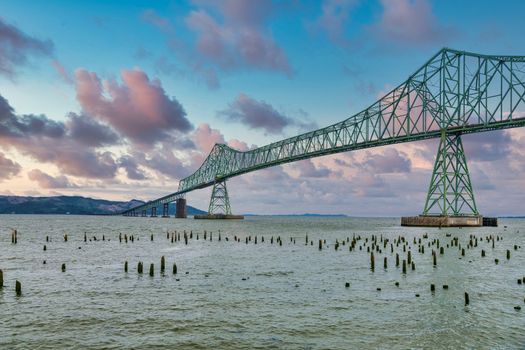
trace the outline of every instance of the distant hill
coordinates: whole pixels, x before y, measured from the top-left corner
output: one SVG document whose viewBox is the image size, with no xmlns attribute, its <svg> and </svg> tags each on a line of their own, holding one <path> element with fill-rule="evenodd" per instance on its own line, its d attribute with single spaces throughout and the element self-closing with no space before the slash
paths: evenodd
<svg viewBox="0 0 525 350">
<path fill-rule="evenodd" d="M 85 215 L 104 215 L 118 213 L 144 203 L 144 201 L 134 199 L 126 202 L 120 201 L 113 201 L 77 196 L 32 197 L 20 196 L 0 196 L 0 214 L 62 214 Z M 205 212 L 191 206 L 187 206 L 187 211 L 188 215 L 205 214 Z M 175 209 L 175 205 L 170 205 L 170 215 L 174 215 Z M 163 212 L 158 213 L 160 216 Z"/>
</svg>

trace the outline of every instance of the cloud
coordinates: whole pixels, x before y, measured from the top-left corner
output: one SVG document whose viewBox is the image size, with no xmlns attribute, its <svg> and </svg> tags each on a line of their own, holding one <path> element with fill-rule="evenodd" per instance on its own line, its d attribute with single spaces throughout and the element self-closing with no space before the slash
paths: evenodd
<svg viewBox="0 0 525 350">
<path fill-rule="evenodd" d="M 106 125 L 101 123 L 86 115 L 79 115 L 75 113 L 69 113 L 66 125 L 71 137 L 78 142 L 88 146 L 97 147 L 108 145 L 113 145 L 117 144 L 121 141 L 119 136 L 112 129 Z"/>
<path fill-rule="evenodd" d="M 119 158 L 118 162 L 120 167 L 124 168 L 126 172 L 128 178 L 134 180 L 143 180 L 147 179 L 147 177 L 144 172 L 140 169 L 139 170 L 138 165 L 134 158 L 130 156 L 123 156 Z"/>
<path fill-rule="evenodd" d="M 90 115 L 110 124 L 117 131 L 134 143 L 151 146 L 157 142 L 173 136 L 170 132 L 177 132 L 184 133 L 190 131 L 193 127 L 186 117 L 186 113 L 182 105 L 173 97 L 169 97 L 164 90 L 159 80 L 151 80 L 142 70 L 122 70 L 122 85 L 113 80 L 102 82 L 94 72 L 89 72 L 80 68 L 76 72 L 76 90 L 77 98 L 83 110 Z"/>
<path fill-rule="evenodd" d="M 51 56 L 53 52 L 53 44 L 50 40 L 43 41 L 30 36 L 23 32 L 15 26 L 7 23 L 0 17 L 0 74 L 12 79 L 16 75 L 18 66 L 19 67 L 27 64 L 29 56 Z"/>
<path fill-rule="evenodd" d="M 38 183 L 41 188 L 48 189 L 63 188 L 67 188 L 78 187 L 71 183 L 66 176 L 61 175 L 56 177 L 51 176 L 37 169 L 32 169 L 28 174 L 29 179 Z"/>
<path fill-rule="evenodd" d="M 65 133 L 65 128 L 63 124 L 49 119 L 43 115 L 33 115 L 31 114 L 18 116 L 14 114 L 14 110 L 3 96 L 0 95 L 0 137 L 5 136 L 17 138 L 22 138 L 32 136 L 39 136 L 55 138 L 62 137 Z"/>
<path fill-rule="evenodd" d="M 277 45 L 267 30 L 268 21 L 274 11 L 274 7 L 271 1 L 261 0 L 246 1 L 242 0 L 227 0 L 222 2 L 210 1 L 193 1 L 199 8 L 191 12 L 186 18 L 186 26 L 197 35 L 196 49 L 201 57 L 206 59 L 208 63 L 224 70 L 236 69 L 246 67 L 282 72 L 287 75 L 291 75 L 292 71 L 285 52 Z"/>
<path fill-rule="evenodd" d="M 7 148 L 15 148 L 23 154 L 27 155 L 41 162 L 47 162 L 55 164 L 64 173 L 76 176 L 92 178 L 113 178 L 118 167 L 111 153 L 106 151 L 99 151 L 74 138 L 66 124 L 52 120 L 43 115 L 17 115 L 6 99 L 0 96 L 0 146 Z M 75 125 L 75 121 L 67 125 Z"/>
<path fill-rule="evenodd" d="M 486 133 L 482 133 L 473 135 L 466 135 L 462 137 L 463 145 L 468 162 L 470 160 L 477 161 L 484 161 L 505 160 L 511 153 L 511 147 L 513 140 L 510 133 L 505 130 L 500 131 L 494 131 Z"/>
<path fill-rule="evenodd" d="M 294 163 L 294 168 L 298 170 L 300 178 L 306 177 L 311 178 L 324 178 L 330 175 L 331 172 L 330 169 L 323 167 L 316 167 L 310 158 L 305 160 L 302 160 Z"/>
<path fill-rule="evenodd" d="M 228 109 L 218 112 L 219 115 L 231 121 L 238 121 L 252 129 L 259 129 L 263 130 L 268 134 L 277 134 L 282 133 L 284 128 L 290 125 L 294 125 L 296 121 L 284 115 L 275 110 L 272 106 L 264 101 L 258 101 L 244 94 L 240 94 L 234 102 L 229 104 Z"/>
<path fill-rule="evenodd" d="M 360 0 L 324 0 L 321 5 L 321 14 L 317 20 L 312 24 L 309 27 L 314 30 L 320 30 L 324 31 L 332 42 L 339 44 L 343 44 L 346 42 L 344 35 L 345 26 L 349 18 L 350 12 L 357 4 Z"/>
<path fill-rule="evenodd" d="M 141 19 L 145 22 L 155 26 L 161 30 L 165 32 L 169 32 L 173 30 L 171 23 L 166 19 L 158 15 L 155 11 L 151 9 L 146 9 L 148 10 L 144 10 L 141 14 Z"/>
<path fill-rule="evenodd" d="M 373 26 L 373 30 L 380 38 L 383 42 L 387 42 L 393 44 L 400 44 L 404 46 L 431 45 L 439 44 L 455 33 L 454 29 L 441 24 L 432 12 L 431 3 L 427 0 L 380 0 L 384 10 L 378 23 Z"/>
<path fill-rule="evenodd" d="M 220 131 L 216 129 L 212 129 L 209 124 L 205 123 L 200 124 L 193 134 L 192 139 L 197 146 L 203 153 L 208 154 L 216 143 L 225 143 L 224 136 L 220 132 Z"/>
<path fill-rule="evenodd" d="M 407 155 L 398 151 L 396 148 L 387 147 L 382 154 L 378 153 L 373 153 L 367 152 L 366 157 L 362 165 L 373 173 L 376 174 L 401 173 L 409 173 L 411 170 L 411 162 Z"/>
<path fill-rule="evenodd" d="M 62 80 L 67 84 L 71 85 L 75 84 L 71 76 L 64 66 L 57 60 L 52 60 L 51 63 L 53 67 Z"/>
<path fill-rule="evenodd" d="M 17 163 L 7 158 L 6 158 L 4 154 L 0 152 L 0 180 L 11 178 L 19 173 L 21 169 L 21 166 Z"/>
</svg>

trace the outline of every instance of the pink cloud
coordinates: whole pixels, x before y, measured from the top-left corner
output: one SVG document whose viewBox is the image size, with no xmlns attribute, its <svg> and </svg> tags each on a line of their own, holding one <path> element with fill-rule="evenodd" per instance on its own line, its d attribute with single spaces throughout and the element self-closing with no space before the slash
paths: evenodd
<svg viewBox="0 0 525 350">
<path fill-rule="evenodd" d="M 62 175 L 54 177 L 41 171 L 37 169 L 32 169 L 28 174 L 29 179 L 38 183 L 41 188 L 48 189 L 61 188 L 65 188 L 78 187 L 71 183 L 67 177 Z"/>
<path fill-rule="evenodd" d="M 432 7 L 428 0 L 380 0 L 383 7 L 383 13 L 381 19 L 373 28 L 375 32 L 379 35 L 381 39 L 387 42 L 408 45 L 435 44 L 441 42 L 445 39 L 453 34 L 454 30 L 441 24 L 432 12 Z"/>
<path fill-rule="evenodd" d="M 63 66 L 61 62 L 57 60 L 52 60 L 51 64 L 57 73 L 63 81 L 67 84 L 73 85 L 75 83 L 74 82 L 71 76 L 64 66 Z"/>
<path fill-rule="evenodd" d="M 4 154 L 0 152 L 0 180 L 10 178 L 16 175 L 20 172 L 21 168 L 19 164 L 14 161 L 10 159 L 6 158 Z"/>
<path fill-rule="evenodd" d="M 197 146 L 199 150 L 206 154 L 208 154 L 216 143 L 225 143 L 224 136 L 220 132 L 220 131 L 216 129 L 212 129 L 209 124 L 205 123 L 200 124 L 193 134 L 192 139 Z"/>
<path fill-rule="evenodd" d="M 268 20 L 273 11 L 272 3 L 268 1 L 250 1 L 228 0 L 223 2 L 203 1 L 195 1 L 196 5 L 201 7 L 197 10 L 191 11 L 186 20 L 187 27 L 197 34 L 197 40 L 196 47 L 201 56 L 206 58 L 210 63 L 226 70 L 248 67 L 277 71 L 290 75 L 292 71 L 285 53 L 275 42 L 266 29 Z"/>
<path fill-rule="evenodd" d="M 310 27 L 314 30 L 323 30 L 328 36 L 331 41 L 340 44 L 345 43 L 344 32 L 344 27 L 349 20 L 351 10 L 356 6 L 359 1 L 357 0 L 324 0 L 321 5 L 321 15 Z"/>
<path fill-rule="evenodd" d="M 150 80 L 148 76 L 139 69 L 131 70 L 123 70 L 121 74 L 122 84 L 114 80 L 102 82 L 96 74 L 79 68 L 76 72 L 76 88 L 77 98 L 83 110 L 89 114 L 112 125 L 114 129 L 133 142 L 144 145 L 151 145 L 161 140 L 168 138 L 170 132 L 179 132 L 183 133 L 191 130 L 192 126 L 186 117 L 186 112 L 180 103 L 174 98 L 167 95 L 159 80 Z"/>
</svg>

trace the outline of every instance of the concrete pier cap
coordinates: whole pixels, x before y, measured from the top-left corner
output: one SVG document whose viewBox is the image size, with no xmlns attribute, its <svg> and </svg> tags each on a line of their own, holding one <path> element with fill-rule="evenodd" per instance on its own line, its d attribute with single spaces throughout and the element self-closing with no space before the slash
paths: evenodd
<svg viewBox="0 0 525 350">
<path fill-rule="evenodd" d="M 401 218 L 401 226 L 430 227 L 470 227 L 493 226 L 497 226 L 497 218 L 485 217 L 480 215 L 460 216 L 423 215 L 418 215 L 420 216 L 404 217 Z"/>
</svg>

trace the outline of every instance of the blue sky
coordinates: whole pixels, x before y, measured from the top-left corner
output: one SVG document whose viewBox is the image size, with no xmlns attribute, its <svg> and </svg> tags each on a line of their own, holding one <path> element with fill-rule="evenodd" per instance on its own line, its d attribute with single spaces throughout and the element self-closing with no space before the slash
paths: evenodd
<svg viewBox="0 0 525 350">
<path fill-rule="evenodd" d="M 297 1 L 196 1 L 0 1 L 0 20 L 11 29 L 0 32 L 0 73 L 0 93 L 17 114 L 43 115 L 50 120 L 72 125 L 71 112 L 97 123 L 95 127 L 107 133 L 107 140 L 90 144 L 86 154 L 42 154 L 33 148 L 42 146 L 37 142 L 2 146 L 3 159 L 9 160 L 0 188 L 6 194 L 81 194 L 114 199 L 149 199 L 175 190 L 179 179 L 196 169 L 214 141 L 230 142 L 245 147 L 264 144 L 342 120 L 359 111 L 405 79 L 442 47 L 492 54 L 525 54 L 521 15 L 525 7 L 522 1 L 440 1 L 418 0 L 365 1 L 353 0 Z M 358 208 L 358 215 L 386 215 L 421 211 L 434 151 L 424 152 L 432 143 L 394 147 L 395 153 L 381 149 L 356 153 L 354 161 L 364 165 L 373 157 L 398 156 L 411 164 L 401 171 L 368 174 L 369 178 L 359 182 L 360 168 L 338 178 L 338 171 L 328 158 L 254 174 L 232 181 L 232 195 L 244 212 L 282 213 L 294 206 L 293 212 L 312 211 L 354 213 L 356 203 L 366 203 Z M 97 83 L 115 85 L 120 97 L 128 91 L 159 93 L 153 100 L 160 101 L 159 113 L 176 110 L 175 101 L 186 112 L 175 118 L 162 116 L 148 128 L 147 137 L 135 134 L 144 124 L 134 125 L 116 114 L 133 111 L 142 106 L 152 107 L 152 101 L 134 101 L 132 94 L 110 105 L 102 100 L 113 98 L 105 85 L 97 102 L 90 95 Z M 471 168 L 481 169 L 479 196 L 485 191 L 487 210 L 496 213 L 514 213 L 518 211 L 514 202 L 497 209 L 489 206 L 506 187 L 483 161 L 474 159 Z M 106 167 L 85 172 L 67 161 L 84 157 L 93 161 L 92 167 Z M 521 137 L 520 131 L 499 132 L 497 141 L 512 143 Z M 205 190 L 189 198 L 198 206 L 206 208 L 209 191 Z M 332 173 L 324 178 L 301 176 L 301 171 L 329 169 Z M 273 190 L 283 178 L 290 179 L 289 197 Z M 351 188 L 339 206 L 335 189 L 340 186 Z M 9 40 L 17 32 L 29 45 L 12 46 Z M 72 140 L 61 140 L 57 147 L 83 147 Z M 256 193 L 265 200 L 255 201 L 241 193 Z M 255 109 L 265 112 L 261 121 L 249 113 Z M 315 197 L 325 204 L 322 210 L 316 207 Z M 412 203 L 404 209 L 395 204 L 408 201 Z M 358 191 L 375 185 L 377 192 Z M 188 140 L 193 141 L 193 150 L 188 151 Z M 510 152 L 500 155 L 503 163 Z M 7 48 L 18 55 L 7 56 Z M 10 65 L 1 71 L 3 61 Z M 267 184 L 259 189 L 255 183 Z M 50 150 L 56 145 L 45 143 Z"/>
</svg>

